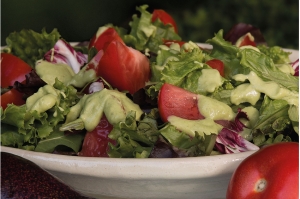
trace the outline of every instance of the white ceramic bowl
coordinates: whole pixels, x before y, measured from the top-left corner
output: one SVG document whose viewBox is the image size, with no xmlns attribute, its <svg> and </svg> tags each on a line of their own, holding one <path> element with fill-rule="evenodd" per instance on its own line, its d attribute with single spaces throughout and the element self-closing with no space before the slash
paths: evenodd
<svg viewBox="0 0 300 199">
<path fill-rule="evenodd" d="M 226 190 L 231 176 L 233 172 L 242 160 L 254 152 L 253 151 L 236 154 L 221 155 L 201 157 L 162 159 L 129 159 L 107 158 L 98 158 L 57 155 L 29 151 L 1 146 L 1 150 L 7 152 L 15 154 L 30 160 L 60 179 L 66 184 L 85 195 L 97 198 L 135 198 L 139 199 L 146 198 L 155 198 L 202 199 L 225 198 Z"/>
<path fill-rule="evenodd" d="M 163 159 L 130 159 L 80 157 L 50 154 L 28 151 L 1 146 L 1 151 L 15 154 L 30 160 L 60 179 L 66 184 L 85 195 L 96 198 L 126 198 L 135 199 L 151 198 L 194 199 L 204 199 L 225 198 L 228 183 L 233 172 L 237 167 L 241 161 L 254 152 L 252 151 L 235 154 L 219 155 L 203 157 Z M 298 51 L 285 49 L 292 52 L 291 58 L 294 62 L 299 56 Z"/>
</svg>

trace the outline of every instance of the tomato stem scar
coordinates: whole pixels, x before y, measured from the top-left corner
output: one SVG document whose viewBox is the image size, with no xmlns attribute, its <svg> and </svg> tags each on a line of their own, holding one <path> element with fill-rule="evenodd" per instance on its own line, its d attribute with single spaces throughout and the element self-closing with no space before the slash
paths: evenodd
<svg viewBox="0 0 300 199">
<path fill-rule="evenodd" d="M 255 187 L 255 191 L 257 192 L 261 192 L 265 189 L 267 185 L 267 181 L 264 179 L 259 179 L 256 183 Z"/>
</svg>

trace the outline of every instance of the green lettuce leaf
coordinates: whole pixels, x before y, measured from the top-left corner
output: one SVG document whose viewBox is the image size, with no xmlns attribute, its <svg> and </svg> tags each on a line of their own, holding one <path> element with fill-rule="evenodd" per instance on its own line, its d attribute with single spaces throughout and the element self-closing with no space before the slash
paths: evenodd
<svg viewBox="0 0 300 199">
<path fill-rule="evenodd" d="M 57 29 L 53 29 L 51 33 L 47 33 L 45 29 L 42 29 L 41 33 L 36 32 L 32 30 L 30 30 L 24 29 L 19 32 L 14 32 L 10 33 L 8 37 L 6 39 L 7 47 L 3 50 L 6 52 L 13 53 L 11 54 L 15 55 L 23 60 L 27 63 L 33 68 L 34 68 L 35 64 L 36 61 L 42 58 L 45 53 L 50 50 L 61 36 Z"/>
<path fill-rule="evenodd" d="M 56 128 L 49 136 L 44 139 L 40 140 L 35 149 L 35 151 L 39 152 L 43 152 L 50 153 L 54 151 L 57 146 L 61 145 L 66 146 L 70 148 L 75 152 L 77 153 L 80 149 L 84 138 L 84 134 L 80 133 L 72 134 L 66 134 L 63 132 L 56 130 L 59 128 Z"/>
<path fill-rule="evenodd" d="M 170 25 L 165 25 L 160 21 L 158 20 L 153 23 L 151 22 L 152 14 L 147 11 L 148 5 L 142 5 L 142 6 L 135 8 L 141 13 L 140 17 L 133 15 L 132 20 L 129 24 L 131 28 L 130 34 L 122 36 L 122 38 L 127 45 L 132 46 L 136 49 L 141 51 L 147 48 L 152 52 L 157 52 L 159 44 L 163 44 L 163 39 L 170 40 L 181 40 L 181 38 L 175 33 L 174 28 Z"/>
<path fill-rule="evenodd" d="M 175 126 L 168 123 L 166 126 L 161 129 L 160 130 L 161 135 L 174 147 L 178 148 L 179 150 L 184 152 L 186 156 L 198 156 L 209 155 L 212 151 L 217 136 L 218 135 L 214 134 L 207 135 L 205 134 L 201 137 L 197 131 L 195 137 L 191 137 L 185 133 L 178 130 Z"/>
<path fill-rule="evenodd" d="M 150 113 L 146 115 L 141 121 L 136 121 L 136 117 L 134 111 L 129 112 L 124 122 L 120 122 L 118 125 L 114 125 L 114 129 L 110 132 L 109 137 L 110 138 L 117 141 L 117 143 L 115 146 L 110 144 L 108 154 L 110 157 L 125 158 L 147 158 L 150 154 L 153 147 L 158 138 L 159 133 L 157 127 L 158 109 L 152 109 Z"/>
<path fill-rule="evenodd" d="M 279 68 L 274 65 L 274 63 L 271 58 L 262 53 L 256 51 L 251 49 L 245 49 L 241 51 L 241 65 L 250 69 L 256 73 L 259 77 L 266 81 L 273 81 L 286 88 L 293 91 L 298 91 L 299 89 L 299 78 L 283 72 L 278 69 Z"/>
<path fill-rule="evenodd" d="M 257 51 L 250 48 L 239 48 L 224 40 L 223 35 L 223 30 L 221 30 L 211 39 L 207 40 L 207 42 L 214 46 L 210 56 L 219 59 L 223 61 L 225 66 L 225 77 L 231 77 L 237 74 L 243 74 L 247 75 L 251 71 L 255 72 L 259 77 L 265 81 L 273 81 L 286 88 L 293 91 L 298 91 L 299 87 L 299 78 L 283 72 L 278 69 L 275 65 L 272 58 L 268 56 L 268 53 L 266 54 Z"/>
<path fill-rule="evenodd" d="M 199 48 L 195 48 L 190 51 L 186 52 L 182 51 L 180 55 L 178 55 L 179 60 L 169 60 L 166 64 L 162 71 L 162 76 L 161 80 L 166 83 L 168 83 L 181 87 L 192 87 L 196 81 L 197 82 L 198 82 L 197 78 L 201 75 L 201 70 L 204 66 L 203 61 L 205 55 L 202 52 Z M 185 85 L 183 84 L 188 83 L 189 80 L 190 81 L 190 83 L 195 82 L 191 85 Z"/>
<path fill-rule="evenodd" d="M 284 100 L 273 100 L 266 96 L 265 96 L 261 107 L 259 111 L 260 115 L 258 120 L 252 130 L 254 144 L 258 146 L 263 146 L 261 145 L 285 141 L 291 141 L 290 135 L 293 134 L 293 125 L 289 117 L 290 105 Z"/>
<path fill-rule="evenodd" d="M 71 86 L 66 86 L 60 82 L 56 78 L 56 83 L 52 86 L 57 90 L 59 94 L 59 98 L 58 102 L 53 107 L 46 111 L 40 113 L 35 110 L 29 111 L 26 109 L 26 105 L 16 106 L 11 104 L 2 112 L 1 117 L 1 139 L 5 141 L 0 143 L 5 146 L 16 146 L 16 144 L 18 148 L 27 148 L 33 151 L 40 141 L 47 138 L 52 135 L 55 130 L 55 128 L 61 125 L 69 111 L 71 106 L 78 101 L 77 93 L 76 89 Z"/>
<path fill-rule="evenodd" d="M 290 63 L 291 61 L 289 57 L 289 54 L 290 56 L 291 52 L 285 52 L 281 47 L 277 46 L 267 47 L 269 46 L 264 45 L 260 45 L 256 47 L 260 50 L 260 51 L 269 57 L 273 60 L 274 64 L 281 64 Z"/>
</svg>

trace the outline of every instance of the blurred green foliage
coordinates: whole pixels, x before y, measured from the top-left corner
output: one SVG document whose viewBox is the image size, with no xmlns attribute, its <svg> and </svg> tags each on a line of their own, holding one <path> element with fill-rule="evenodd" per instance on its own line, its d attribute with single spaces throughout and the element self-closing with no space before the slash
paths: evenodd
<svg viewBox="0 0 300 199">
<path fill-rule="evenodd" d="M 213 37 L 218 30 L 222 29 L 226 32 L 236 23 L 242 22 L 251 24 L 260 28 L 266 39 L 269 45 L 277 45 L 288 48 L 299 49 L 299 0 L 225 0 L 185 1 L 179 0 L 108 0 L 90 0 L 86 1 L 80 0 L 28 0 L 24 1 L 18 0 L 1 0 L 1 45 L 5 45 L 5 39 L 11 31 L 19 31 L 24 28 L 31 29 L 40 32 L 44 27 L 49 33 L 53 28 L 57 28 L 63 37 L 68 41 L 82 41 L 90 39 L 99 27 L 110 22 L 118 26 L 128 27 L 128 23 L 131 19 L 132 15 L 137 12 L 134 7 L 144 4 L 149 4 L 149 12 L 156 8 L 164 9 L 172 15 L 178 24 L 179 33 L 184 40 L 190 40 L 200 42 L 204 42 L 208 39 Z"/>
</svg>

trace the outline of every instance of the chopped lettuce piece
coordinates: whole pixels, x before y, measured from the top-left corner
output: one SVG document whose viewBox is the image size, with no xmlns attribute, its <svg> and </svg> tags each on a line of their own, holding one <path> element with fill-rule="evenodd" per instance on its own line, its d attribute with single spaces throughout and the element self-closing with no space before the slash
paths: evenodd
<svg viewBox="0 0 300 199">
<path fill-rule="evenodd" d="M 24 29 L 19 32 L 14 32 L 9 35 L 6 39 L 7 47 L 3 50 L 6 52 L 12 53 L 14 55 L 20 58 L 30 65 L 33 69 L 35 66 L 35 62 L 38 60 L 42 59 L 45 53 L 50 50 L 61 36 L 57 29 L 53 29 L 51 33 L 47 33 L 45 29 L 42 29 L 41 33 L 36 32 L 32 30 L 30 30 Z"/>
<path fill-rule="evenodd" d="M 147 48 L 152 52 L 158 52 L 158 46 L 163 43 L 163 39 L 168 40 L 181 40 L 180 36 L 175 33 L 174 28 L 170 25 L 165 25 L 160 21 L 158 20 L 153 23 L 151 22 L 152 14 L 147 11 L 148 5 L 142 5 L 142 6 L 135 8 L 141 13 L 140 17 L 133 15 L 132 20 L 129 24 L 131 28 L 130 34 L 125 35 L 121 36 L 124 41 L 127 45 L 132 46 L 137 49 L 141 51 Z"/>
<path fill-rule="evenodd" d="M 116 145 L 109 144 L 109 149 L 108 154 L 110 157 L 125 158 L 148 158 L 158 138 L 159 133 L 157 127 L 158 109 L 152 109 L 150 113 L 146 115 L 141 121 L 136 121 L 136 112 L 132 111 L 128 113 L 124 122 L 121 122 L 114 126 L 113 130 L 110 132 L 109 137 L 110 138 L 117 141 Z"/>
<path fill-rule="evenodd" d="M 55 103 L 51 108 L 46 110 L 43 112 L 39 112 L 35 110 L 29 111 L 25 105 L 21 106 L 9 105 L 5 110 L 1 112 L 1 140 L 6 140 L 0 144 L 7 146 L 11 146 L 21 148 L 27 148 L 33 151 L 35 148 L 42 139 L 45 139 L 53 133 L 55 129 L 59 127 L 65 119 L 70 109 L 71 105 L 75 104 L 78 100 L 77 93 L 76 89 L 70 86 L 66 86 L 62 83 L 57 80 L 53 86 L 55 90 L 57 90 L 59 94 L 58 99 L 59 97 L 58 103 Z M 11 129 L 17 129 L 16 133 L 12 133 Z"/>
<path fill-rule="evenodd" d="M 195 136 L 191 136 L 186 133 L 181 131 L 177 129 L 177 127 L 169 123 L 166 126 L 159 130 L 162 136 L 172 145 L 174 150 L 177 151 L 179 150 L 183 157 L 188 157 L 199 156 L 210 155 L 214 146 L 217 135 L 215 134 L 208 134 L 202 133 L 202 135 L 201 135 L 197 132 L 195 132 Z"/>
<path fill-rule="evenodd" d="M 289 54 L 290 56 L 291 52 L 285 52 L 281 47 L 277 46 L 269 47 L 265 45 L 260 45 L 256 47 L 260 50 L 260 51 L 272 59 L 275 64 L 281 64 L 290 63 L 291 61 L 289 57 Z"/>
</svg>

